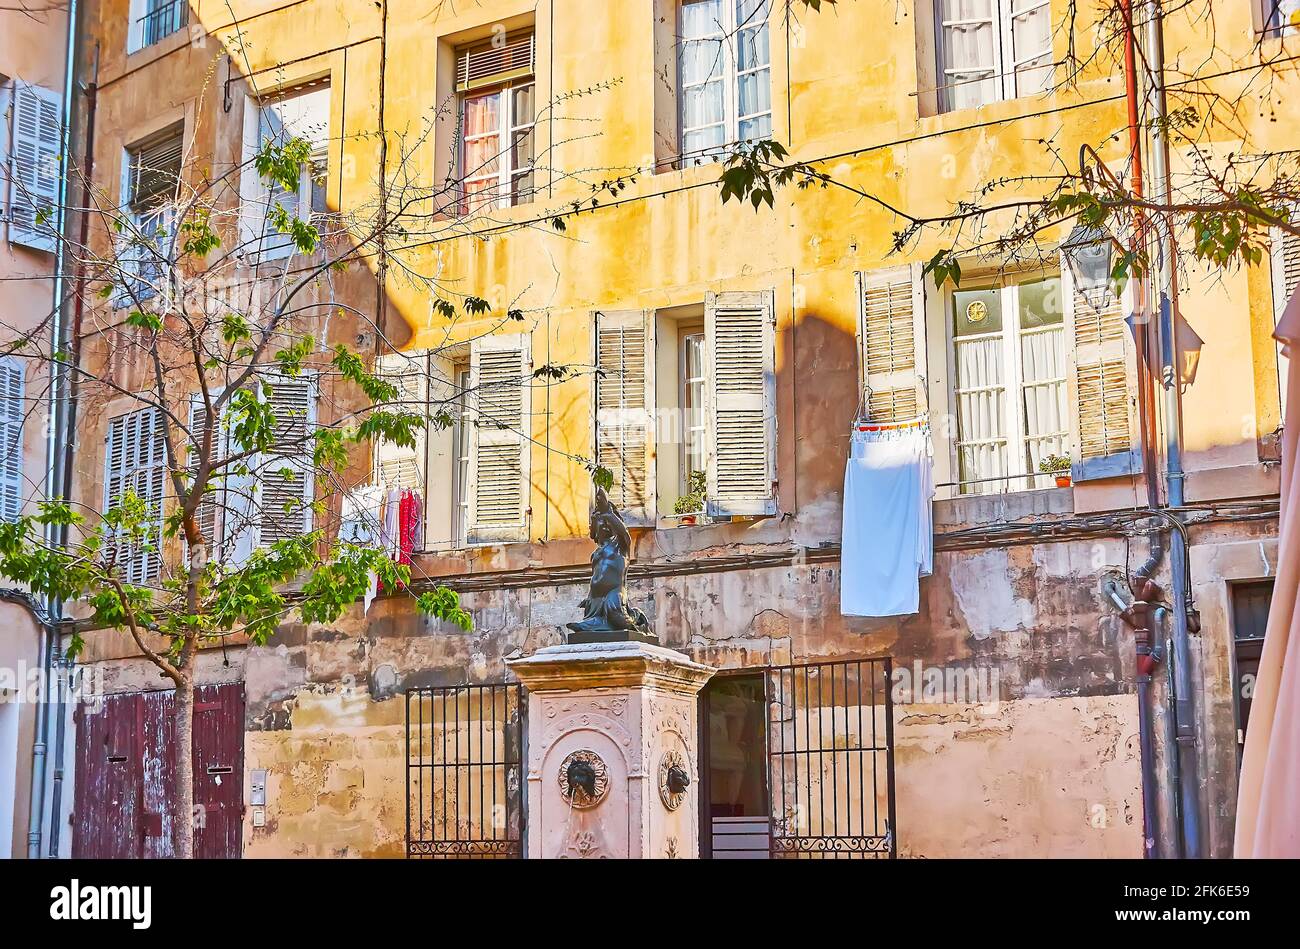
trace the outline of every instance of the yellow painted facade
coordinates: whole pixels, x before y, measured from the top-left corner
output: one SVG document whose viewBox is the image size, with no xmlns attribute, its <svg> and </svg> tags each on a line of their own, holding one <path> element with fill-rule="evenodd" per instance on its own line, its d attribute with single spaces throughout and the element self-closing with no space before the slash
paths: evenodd
<svg viewBox="0 0 1300 949">
<path fill-rule="evenodd" d="M 900 844 L 905 855 L 1137 855 L 1141 850 L 1132 641 L 1098 586 L 1103 574 L 1129 570 L 1127 544 L 1113 538 L 941 552 L 918 618 L 876 621 L 839 614 L 836 563 L 806 556 L 838 542 L 848 429 L 860 397 L 859 275 L 927 260 L 952 237 L 937 232 L 894 254 L 895 207 L 915 216 L 942 215 L 992 179 L 1050 174 L 1089 143 L 1119 172 L 1125 162 L 1123 76 L 1100 59 L 1077 87 L 937 115 L 927 104 L 925 34 L 911 0 L 851 0 L 770 23 L 773 139 L 870 198 L 837 187 L 779 191 L 772 209 L 720 202 L 717 164 L 675 170 L 674 0 L 429 0 L 381 6 L 350 0 L 193 2 L 188 28 L 128 56 L 126 0 L 102 0 L 87 7 L 88 44 L 99 44 L 96 183 L 115 195 L 125 148 L 182 117 L 195 147 L 186 174 L 219 173 L 240 159 L 246 97 L 329 77 L 328 201 L 346 210 L 377 199 L 383 122 L 389 176 L 402 169 L 429 186 L 454 167 L 456 48 L 531 25 L 535 37 L 539 149 L 554 171 L 531 203 L 498 211 L 470 228 L 450 216 L 391 252 L 396 262 L 439 277 L 449 299 L 476 294 L 494 305 L 490 320 L 445 322 L 393 264 L 382 299 L 388 334 L 409 350 L 459 344 L 492 328 L 529 335 L 532 365 L 591 366 L 594 312 L 701 308 L 709 293 L 770 291 L 775 304 L 775 516 L 691 527 L 664 520 L 637 535 L 637 562 L 679 573 L 637 580 L 633 600 L 650 604 L 664 643 L 725 669 L 868 654 L 1001 666 L 1010 699 L 986 722 L 973 707 L 923 705 L 899 716 Z M 324 630 L 295 630 L 265 649 L 239 649 L 234 669 L 213 676 L 244 675 L 249 699 L 247 767 L 269 768 L 273 803 L 266 826 L 244 825 L 246 854 L 395 855 L 401 852 L 401 687 L 501 678 L 504 656 L 557 641 L 582 592 L 572 579 L 535 589 L 537 572 L 585 566 L 593 441 L 592 374 L 531 386 L 527 539 L 417 557 L 418 570 L 433 577 L 500 579 L 463 595 L 477 626 L 468 638 L 429 628 L 395 600 Z M 1277 468 L 1264 463 L 1280 418 L 1269 264 L 1246 271 L 1183 274 L 1183 314 L 1204 340 L 1198 378 L 1184 396 L 1189 502 L 1276 496 Z M 1208 618 L 1200 710 L 1209 742 L 1201 775 L 1217 807 L 1213 852 L 1226 852 L 1234 773 L 1228 579 L 1200 580 Z M 1234 4 L 1210 25 L 1172 17 L 1166 36 L 1171 73 L 1196 90 L 1239 88 L 1261 56 L 1292 57 L 1296 40 L 1257 40 L 1249 7 Z M 1009 522 L 1032 523 L 1141 506 L 1140 478 L 1114 477 L 1062 489 L 940 500 L 934 517 L 939 534 Z M 1249 111 L 1211 131 L 1217 148 L 1295 148 L 1298 79 L 1285 67 Z M 934 419 L 953 412 L 944 289 L 926 286 L 923 396 Z M 107 635 L 90 645 L 90 660 L 111 664 L 122 689 L 157 687 L 129 663 L 130 644 Z M 1218 526 L 1200 544 L 1259 544 L 1261 577 L 1275 564 L 1272 525 Z M 936 424 L 936 480 L 953 481 L 950 437 Z M 87 498 L 97 497 L 103 462 L 88 451 L 78 465 Z M 369 272 L 346 277 L 348 299 L 374 313 Z M 722 558 L 780 554 L 788 560 L 751 571 L 718 566 Z M 96 446 L 109 406 L 89 411 L 81 441 Z M 445 483 L 429 484 L 430 503 L 449 504 Z M 627 182 L 615 195 L 592 189 L 610 179 Z"/>
</svg>

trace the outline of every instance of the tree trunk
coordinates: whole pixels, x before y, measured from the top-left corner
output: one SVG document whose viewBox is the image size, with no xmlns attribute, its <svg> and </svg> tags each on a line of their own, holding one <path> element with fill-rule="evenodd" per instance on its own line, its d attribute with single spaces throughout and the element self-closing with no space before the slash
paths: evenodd
<svg viewBox="0 0 1300 949">
<path fill-rule="evenodd" d="M 173 832 L 173 850 L 175 858 L 188 859 L 194 857 L 194 841 L 195 829 L 193 767 L 193 725 L 195 686 L 192 677 L 188 674 L 182 676 L 175 689 L 174 706 L 174 733 L 175 785 Z"/>
</svg>

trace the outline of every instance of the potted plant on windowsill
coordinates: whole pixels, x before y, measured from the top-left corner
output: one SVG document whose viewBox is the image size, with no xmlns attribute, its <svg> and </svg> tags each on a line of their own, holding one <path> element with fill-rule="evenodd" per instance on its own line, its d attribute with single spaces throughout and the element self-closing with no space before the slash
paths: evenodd
<svg viewBox="0 0 1300 949">
<path fill-rule="evenodd" d="M 1050 454 L 1040 461 L 1038 468 L 1041 473 L 1054 475 L 1057 487 L 1069 487 L 1071 483 L 1071 461 L 1067 456 Z"/>
<path fill-rule="evenodd" d="M 677 499 L 674 506 L 674 514 L 679 515 L 679 524 L 687 526 L 694 525 L 703 513 L 705 507 L 706 477 L 704 471 L 692 471 L 688 477 L 688 492 Z"/>
</svg>

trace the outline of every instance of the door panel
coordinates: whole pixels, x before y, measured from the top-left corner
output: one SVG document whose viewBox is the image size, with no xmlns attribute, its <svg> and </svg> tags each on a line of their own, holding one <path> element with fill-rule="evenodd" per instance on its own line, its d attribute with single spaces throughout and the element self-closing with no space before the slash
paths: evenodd
<svg viewBox="0 0 1300 949">
<path fill-rule="evenodd" d="M 110 859 L 171 857 L 175 815 L 174 722 L 174 695 L 170 690 L 108 696 L 94 704 L 82 704 L 77 711 L 77 750 L 73 850 L 74 857 Z M 241 683 L 197 688 L 194 721 L 194 769 L 195 803 L 199 816 L 195 844 L 196 857 L 239 857 L 242 849 L 242 794 L 244 695 Z"/>
</svg>

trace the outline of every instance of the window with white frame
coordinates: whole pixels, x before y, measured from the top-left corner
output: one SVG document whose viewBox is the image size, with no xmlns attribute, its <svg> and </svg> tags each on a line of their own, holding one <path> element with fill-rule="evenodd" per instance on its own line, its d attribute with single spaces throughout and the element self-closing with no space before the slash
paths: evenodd
<svg viewBox="0 0 1300 949">
<path fill-rule="evenodd" d="M 678 86 L 680 150 L 684 162 L 697 163 L 714 160 L 733 143 L 771 138 L 772 114 L 770 31 L 771 0 L 681 0 L 678 27 Z"/>
<path fill-rule="evenodd" d="M 174 252 L 176 201 L 181 172 L 183 152 L 183 129 L 177 126 L 127 151 L 126 188 L 129 226 L 123 236 L 124 287 L 119 299 L 124 303 L 141 301 L 166 290 L 165 283 L 169 275 L 168 256 Z"/>
<path fill-rule="evenodd" d="M 129 494 L 133 494 L 143 502 L 145 510 L 145 537 L 139 540 L 122 536 L 111 539 L 119 576 L 127 582 L 140 585 L 155 579 L 160 573 L 164 496 L 166 473 L 164 420 L 160 410 L 150 407 L 110 418 L 106 438 L 104 494 L 104 513 L 109 513 L 120 508 Z"/>
<path fill-rule="evenodd" d="M 295 250 L 293 239 L 276 225 L 279 208 L 290 218 L 317 223 L 327 210 L 329 120 L 331 103 L 329 81 L 322 79 L 261 100 L 248 98 L 244 131 L 244 165 L 241 175 L 241 197 L 245 240 L 253 243 L 260 256 L 271 258 L 290 256 Z M 253 164 L 254 156 L 269 144 L 281 147 L 296 139 L 307 141 L 310 159 L 301 168 L 297 188 L 286 190 L 281 183 L 260 177 Z"/>
<path fill-rule="evenodd" d="M 61 141 L 61 97 L 55 92 L 16 80 L 0 83 L 0 105 L 9 122 L 0 134 L 6 146 L 3 156 L 3 181 L 0 196 L 5 201 L 4 218 L 8 222 L 7 237 L 10 242 L 43 251 L 54 251 L 58 224 L 56 218 L 59 196 Z"/>
<path fill-rule="evenodd" d="M 630 524 L 655 524 L 660 517 L 749 517 L 775 514 L 775 412 L 774 297 L 770 291 L 708 293 L 703 305 L 673 307 L 658 311 L 604 310 L 595 312 L 594 443 L 596 461 L 613 474 L 611 498 Z"/>
<path fill-rule="evenodd" d="M 940 111 L 952 111 L 1043 92 L 1050 87 L 1053 75 L 1051 0 L 933 0 L 934 43 L 937 62 L 937 103 Z"/>
<path fill-rule="evenodd" d="M 1293 35 L 1300 32 L 1300 0 L 1260 0 L 1262 16 L 1261 32 L 1271 36 Z"/>
<path fill-rule="evenodd" d="M 864 406 L 868 419 L 881 422 L 902 422 L 930 415 L 935 435 L 936 472 L 943 487 L 956 487 L 959 493 L 991 493 L 1050 487 L 1055 476 L 1041 473 L 1040 464 L 1051 454 L 1070 460 L 1069 474 L 1077 481 L 1126 476 L 1141 470 L 1134 452 L 1136 355 L 1125 319 L 1126 300 L 1107 291 L 1091 298 L 1074 285 L 1070 271 L 965 277 L 959 286 L 936 287 L 918 264 L 859 273 L 859 336 Z"/>
<path fill-rule="evenodd" d="M 1300 237 L 1280 228 L 1274 228 L 1272 232 L 1271 272 L 1275 322 L 1279 321 L 1288 302 L 1295 293 L 1300 292 Z M 1283 351 L 1283 344 L 1277 343 L 1276 351 L 1278 387 L 1282 420 L 1285 421 L 1287 382 L 1290 361 Z M 1300 226 L 1300 206 L 1291 211 L 1292 222 Z"/>
<path fill-rule="evenodd" d="M 528 203 L 535 193 L 535 35 L 528 29 L 494 40 L 467 46 L 457 51 L 457 87 L 459 98 L 459 176 L 461 183 L 460 208 L 461 214 Z"/>
<path fill-rule="evenodd" d="M 21 514 L 25 494 L 23 480 L 23 426 L 25 414 L 23 365 L 17 358 L 0 356 L 0 520 L 12 522 Z"/>
<path fill-rule="evenodd" d="M 689 494 L 698 477 L 706 473 L 707 439 L 706 393 L 708 380 L 705 356 L 705 336 L 703 326 L 687 328 L 681 336 L 680 356 L 683 460 L 680 466 L 680 490 L 683 495 Z"/>
<path fill-rule="evenodd" d="M 375 483 L 389 490 L 410 488 L 424 493 L 425 532 L 421 549 L 439 549 L 527 540 L 531 483 L 529 469 L 532 442 L 530 340 L 526 334 L 487 336 L 436 352 L 419 349 L 381 356 L 379 371 L 397 382 L 405 409 L 418 402 L 429 419 L 410 448 L 382 442 L 374 447 Z"/>
<path fill-rule="evenodd" d="M 458 363 L 453 370 L 456 393 L 453 410 L 452 493 L 453 514 L 452 521 L 452 538 L 456 546 L 464 546 L 468 535 L 472 463 L 471 418 L 469 404 L 470 371 L 468 365 Z"/>
<path fill-rule="evenodd" d="M 129 9 L 128 52 L 135 52 L 152 45 L 183 28 L 188 24 L 189 7 L 192 0 L 130 0 Z"/>
<path fill-rule="evenodd" d="M 964 287 L 951 292 L 949 299 L 955 377 L 958 471 L 964 490 L 977 493 L 1039 486 L 1038 465 L 1050 455 L 1066 455 L 1069 424 L 1066 401 L 1066 360 L 1065 313 L 1060 278 L 1052 276 L 1009 281 L 993 285 Z"/>
</svg>

